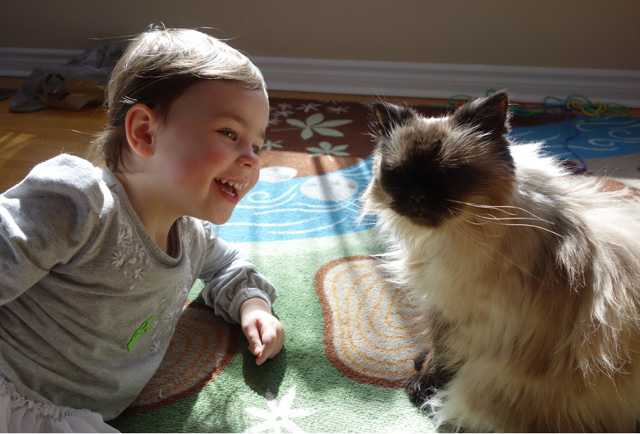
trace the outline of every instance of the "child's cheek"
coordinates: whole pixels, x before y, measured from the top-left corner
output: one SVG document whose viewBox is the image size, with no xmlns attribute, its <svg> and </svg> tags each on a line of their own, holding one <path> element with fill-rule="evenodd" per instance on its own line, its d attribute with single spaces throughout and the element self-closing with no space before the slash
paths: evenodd
<svg viewBox="0 0 640 434">
<path fill-rule="evenodd" d="M 177 185 L 184 186 L 189 186 L 201 183 L 206 179 L 208 179 L 210 174 L 215 171 L 213 164 L 215 163 L 215 158 L 211 157 L 205 157 L 202 155 L 195 154 L 187 156 L 185 155 L 179 157 L 179 169 L 174 172 L 174 180 Z"/>
</svg>

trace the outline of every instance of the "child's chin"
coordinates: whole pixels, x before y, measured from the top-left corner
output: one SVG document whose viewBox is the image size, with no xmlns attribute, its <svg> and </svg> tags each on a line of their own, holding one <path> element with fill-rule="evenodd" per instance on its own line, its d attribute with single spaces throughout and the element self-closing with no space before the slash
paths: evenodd
<svg viewBox="0 0 640 434">
<path fill-rule="evenodd" d="M 205 218 L 206 219 L 201 219 L 207 221 L 216 226 L 220 226 L 227 222 L 229 220 L 225 220 L 223 221 L 219 219 L 215 219 Z"/>
<path fill-rule="evenodd" d="M 231 216 L 231 215 L 225 217 L 221 216 L 211 216 L 210 218 L 206 218 L 206 220 L 207 220 L 213 224 L 218 226 L 222 225 L 226 223 L 230 220 Z"/>
</svg>

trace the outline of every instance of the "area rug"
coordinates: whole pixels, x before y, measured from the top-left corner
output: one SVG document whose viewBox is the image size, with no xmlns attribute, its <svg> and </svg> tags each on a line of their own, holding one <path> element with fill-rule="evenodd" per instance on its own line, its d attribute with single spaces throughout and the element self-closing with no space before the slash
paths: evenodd
<svg viewBox="0 0 640 434">
<path fill-rule="evenodd" d="M 278 289 L 280 296 L 272 308 L 286 329 L 286 341 L 281 354 L 259 367 L 247 349 L 247 342 L 237 325 L 227 324 L 202 303 L 199 283 L 193 289 L 170 348 L 159 371 L 127 411 L 111 423 L 124 432 L 428 432 L 435 428 L 428 416 L 411 404 L 402 386 L 413 369 L 413 359 L 425 346 L 424 321 L 405 289 L 392 287 L 378 268 L 375 255 L 385 251 L 373 235 L 374 222 L 369 218 L 359 219 L 359 197 L 370 179 L 372 142 L 367 106 L 358 102 L 285 99 L 273 98 L 260 182 L 240 204 L 229 223 L 216 229 L 220 236 L 247 253 Z M 631 185 L 640 179 L 640 120 L 611 113 L 547 109 L 523 109 L 514 117 L 512 135 L 515 141 L 546 141 L 546 151 L 569 161 L 578 176 L 607 176 Z M 455 100 L 443 106 L 419 106 L 421 112 L 440 116 L 456 104 Z"/>
</svg>

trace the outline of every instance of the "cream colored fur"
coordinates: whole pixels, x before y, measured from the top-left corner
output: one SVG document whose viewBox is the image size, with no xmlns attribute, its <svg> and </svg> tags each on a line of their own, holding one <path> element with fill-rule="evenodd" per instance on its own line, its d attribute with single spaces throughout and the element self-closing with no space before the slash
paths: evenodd
<svg viewBox="0 0 640 434">
<path fill-rule="evenodd" d="M 472 430 L 495 431 L 634 431 L 640 414 L 640 216 L 637 198 L 630 198 L 628 189 L 607 193 L 598 179 L 569 174 L 556 161 L 541 155 L 537 144 L 511 146 L 515 167 L 514 177 L 489 185 L 485 196 L 450 205 L 461 212 L 436 229 L 416 224 L 390 209 L 391 198 L 379 183 L 380 153 L 375 154 L 372 180 L 363 197 L 366 212 L 377 216 L 380 233 L 390 245 L 386 266 L 396 285 L 413 289 L 413 297 L 422 300 L 425 310 L 452 324 L 445 341 L 446 357 L 455 374 L 452 380 L 424 404 L 438 422 Z M 419 118 L 394 132 L 387 140 L 387 147 L 401 149 L 404 138 L 417 135 L 416 129 L 451 137 L 458 143 L 483 138 L 455 130 L 446 118 L 436 121 Z"/>
</svg>

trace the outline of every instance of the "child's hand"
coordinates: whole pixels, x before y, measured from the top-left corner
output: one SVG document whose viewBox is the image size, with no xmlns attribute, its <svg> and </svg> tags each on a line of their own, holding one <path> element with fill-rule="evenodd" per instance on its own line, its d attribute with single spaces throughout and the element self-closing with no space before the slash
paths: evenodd
<svg viewBox="0 0 640 434">
<path fill-rule="evenodd" d="M 249 342 L 249 349 L 253 354 L 257 356 L 256 364 L 260 365 L 269 358 L 273 358 L 281 349 L 283 345 L 285 336 L 284 329 L 279 320 L 272 315 L 269 305 L 263 300 L 259 298 L 252 298 L 245 301 L 240 308 L 241 326 L 243 331 Z"/>
</svg>

